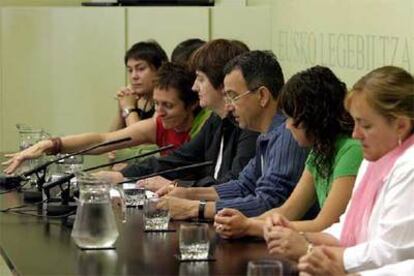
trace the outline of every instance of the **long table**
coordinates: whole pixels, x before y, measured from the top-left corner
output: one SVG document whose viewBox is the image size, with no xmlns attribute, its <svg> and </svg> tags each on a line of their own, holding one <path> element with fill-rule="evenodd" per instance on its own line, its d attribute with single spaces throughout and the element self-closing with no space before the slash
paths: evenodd
<svg viewBox="0 0 414 276">
<path fill-rule="evenodd" d="M 118 227 L 120 234 L 116 243 L 116 249 L 110 250 L 81 250 L 76 246 L 71 238 L 71 229 L 63 225 L 60 220 L 19 215 L 7 213 L 0 213 L 0 251 L 11 269 L 17 274 L 22 275 L 246 275 L 247 261 L 268 258 L 265 242 L 256 240 L 246 239 L 229 241 L 219 238 L 210 223 L 211 252 L 216 261 L 204 262 L 179 262 L 174 255 L 178 253 L 178 233 L 179 225 L 183 222 L 175 221 L 170 222 L 170 228 L 177 229 L 177 232 L 145 233 L 143 227 L 142 210 L 135 208 L 128 208 L 127 213 L 128 220 L 124 224 L 118 221 Z M 0 196 L 0 204 L 1 208 L 16 206 L 23 203 L 19 193 L 14 192 Z M 286 261 L 285 274 L 293 273 L 291 264 Z"/>
</svg>

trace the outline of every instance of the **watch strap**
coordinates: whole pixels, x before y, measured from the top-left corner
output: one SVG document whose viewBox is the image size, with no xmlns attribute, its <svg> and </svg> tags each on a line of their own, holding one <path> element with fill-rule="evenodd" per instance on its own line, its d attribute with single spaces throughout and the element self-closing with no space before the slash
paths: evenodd
<svg viewBox="0 0 414 276">
<path fill-rule="evenodd" d="M 129 115 L 130 114 L 133 112 L 137 112 L 138 114 L 138 108 L 126 108 L 122 111 L 124 111 L 123 114 L 123 118 L 127 118 Z"/>
<path fill-rule="evenodd" d="M 199 204 L 198 217 L 200 219 L 205 219 L 205 211 L 206 201 L 204 200 L 200 200 Z"/>
</svg>

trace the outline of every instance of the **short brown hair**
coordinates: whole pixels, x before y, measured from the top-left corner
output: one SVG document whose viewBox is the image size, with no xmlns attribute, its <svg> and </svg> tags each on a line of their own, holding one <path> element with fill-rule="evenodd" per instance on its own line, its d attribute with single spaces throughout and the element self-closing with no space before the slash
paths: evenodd
<svg viewBox="0 0 414 276">
<path fill-rule="evenodd" d="M 247 51 L 246 48 L 241 46 L 239 42 L 234 42 L 229 40 L 223 39 L 217 39 L 208 42 L 200 48 L 194 53 L 190 62 L 190 66 L 193 71 L 199 70 L 206 74 L 209 80 L 215 89 L 219 89 L 223 85 L 224 75 L 223 69 L 228 62 L 235 57 Z"/>
</svg>

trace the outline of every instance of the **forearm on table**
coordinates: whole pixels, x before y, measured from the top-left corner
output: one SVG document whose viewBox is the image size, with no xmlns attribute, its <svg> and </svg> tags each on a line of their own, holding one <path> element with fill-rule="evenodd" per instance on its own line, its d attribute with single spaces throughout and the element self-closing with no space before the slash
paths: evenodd
<svg viewBox="0 0 414 276">
<path fill-rule="evenodd" d="M 272 217 L 271 216 L 275 211 L 277 209 L 273 209 L 269 210 L 262 214 L 254 218 L 254 219 L 259 220 L 265 221 L 268 217 Z"/>
<path fill-rule="evenodd" d="M 275 214 L 279 214 L 284 216 L 288 219 L 290 219 L 289 213 L 285 210 L 287 209 L 283 207 L 285 206 L 281 206 L 281 207 L 271 209 L 256 217 L 255 218 L 255 219 L 264 221 L 268 218 Z"/>
<path fill-rule="evenodd" d="M 256 218 L 248 218 L 248 225 L 246 233 L 247 236 L 262 237 L 264 236 L 263 228 L 265 224 L 265 220 L 263 219 L 259 219 L 259 217 L 254 217 Z"/>
<path fill-rule="evenodd" d="M 324 229 L 326 227 L 320 226 L 322 225 L 313 220 L 304 220 L 302 221 L 293 221 L 292 224 L 297 231 L 304 232 L 318 232 Z"/>
<path fill-rule="evenodd" d="M 297 220 L 292 222 L 292 223 L 297 230 L 303 232 L 318 232 L 322 231 L 332 225 L 332 221 L 322 217 L 318 216 L 312 220 Z"/>
<path fill-rule="evenodd" d="M 306 232 L 306 236 L 309 241 L 313 244 L 316 245 L 322 245 L 338 247 L 340 246 L 338 239 L 337 239 L 333 236 L 327 233 L 315 232 Z"/>
<path fill-rule="evenodd" d="M 197 200 L 215 201 L 216 200 L 218 199 L 218 195 L 214 188 L 212 187 L 198 187 L 196 188 L 185 188 L 188 190 L 186 191 L 187 197 L 188 199 Z"/>
<path fill-rule="evenodd" d="M 216 213 L 216 207 L 215 202 L 210 201 L 212 202 L 207 202 L 205 208 L 204 217 L 207 219 L 214 219 L 214 217 Z"/>
<path fill-rule="evenodd" d="M 241 212 L 247 217 L 256 217 L 268 210 L 266 203 L 263 199 L 252 196 L 248 196 L 243 198 L 223 199 L 219 198 L 216 202 L 216 208 L 218 211 L 225 208 L 231 208 L 236 209 Z"/>
</svg>

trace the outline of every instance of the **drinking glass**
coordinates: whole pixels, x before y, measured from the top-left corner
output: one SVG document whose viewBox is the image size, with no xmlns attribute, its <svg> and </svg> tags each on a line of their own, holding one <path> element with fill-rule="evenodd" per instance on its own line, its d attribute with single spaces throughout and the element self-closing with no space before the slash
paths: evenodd
<svg viewBox="0 0 414 276">
<path fill-rule="evenodd" d="M 209 245 L 210 245 L 208 233 L 208 224 L 202 223 L 185 223 L 180 225 L 179 238 L 179 244 L 181 259 L 184 260 L 188 260 L 207 259 L 209 252 Z"/>
<path fill-rule="evenodd" d="M 137 187 L 135 183 L 126 183 L 122 185 L 126 199 L 126 205 L 129 207 L 136 207 L 141 206 L 144 204 L 145 194 L 145 189 L 143 188 Z"/>
<path fill-rule="evenodd" d="M 84 159 L 83 155 L 74 155 L 76 156 L 71 156 L 62 160 L 59 163 L 60 166 L 61 164 L 61 169 L 63 173 L 68 173 L 68 174 L 72 173 L 76 173 L 82 170 L 84 161 Z"/>
<path fill-rule="evenodd" d="M 26 149 L 40 141 L 42 137 L 43 129 L 35 129 L 23 124 L 17 124 L 16 127 L 18 131 L 19 135 L 19 150 L 21 151 Z M 23 172 L 31 169 L 35 167 L 40 164 L 41 160 L 40 158 L 37 159 L 27 160 L 23 162 L 18 172 Z M 31 175 L 29 181 L 30 185 L 32 186 L 36 185 L 36 179 L 37 179 L 35 175 Z"/>
<path fill-rule="evenodd" d="M 276 276 L 283 275 L 283 266 L 282 262 L 278 260 L 267 259 L 265 260 L 249 261 L 247 271 L 247 276 Z"/>
<path fill-rule="evenodd" d="M 155 230 L 168 230 L 168 226 L 170 217 L 168 207 L 162 208 L 159 207 L 160 200 L 157 196 L 152 198 L 146 198 L 144 201 L 144 229 L 152 231 Z"/>
</svg>

